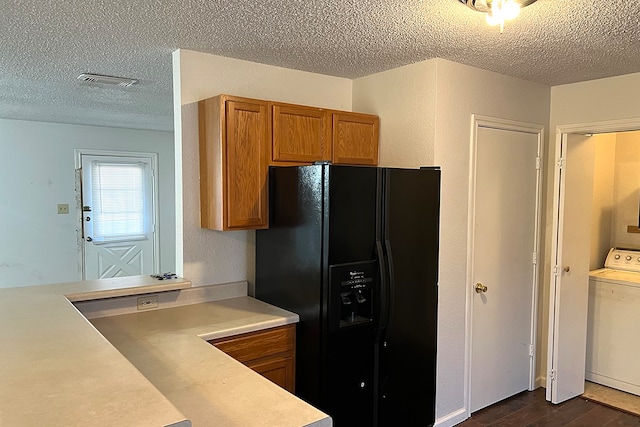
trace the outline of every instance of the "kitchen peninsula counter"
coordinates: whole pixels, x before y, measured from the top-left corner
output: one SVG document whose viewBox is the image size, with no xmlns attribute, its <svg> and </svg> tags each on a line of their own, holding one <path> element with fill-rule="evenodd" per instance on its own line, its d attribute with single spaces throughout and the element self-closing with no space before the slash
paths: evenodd
<svg viewBox="0 0 640 427">
<path fill-rule="evenodd" d="M 272 383 L 209 344 L 205 340 L 296 322 L 298 316 L 246 296 L 177 307 L 92 319 L 96 330 L 71 302 L 180 290 L 190 288 L 189 280 L 175 279 L 160 281 L 144 276 L 126 278 L 0 289 L 0 337 L 3 347 L 0 357 L 0 425 L 31 426 L 109 426 L 133 425 L 156 426 L 210 426 L 230 427 L 254 425 L 267 426 L 331 426 L 331 418 Z"/>
<path fill-rule="evenodd" d="M 231 427 L 262 426 L 331 426 L 331 421 L 329 417 L 245 366 L 205 341 L 290 324 L 299 321 L 296 314 L 280 309 L 248 296 L 153 311 L 98 318 L 91 320 L 95 327 L 196 426 L 227 426 Z"/>
</svg>

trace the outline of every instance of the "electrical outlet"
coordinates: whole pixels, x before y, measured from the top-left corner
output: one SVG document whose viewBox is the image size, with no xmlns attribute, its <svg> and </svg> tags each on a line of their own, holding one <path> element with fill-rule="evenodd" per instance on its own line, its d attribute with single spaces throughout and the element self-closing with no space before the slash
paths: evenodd
<svg viewBox="0 0 640 427">
<path fill-rule="evenodd" d="M 148 309 L 157 308 L 158 306 L 158 295 L 147 295 L 149 296 L 138 297 L 137 300 L 137 310 L 144 310 Z"/>
<path fill-rule="evenodd" d="M 58 204 L 57 207 L 57 213 L 60 214 L 69 214 L 69 205 L 67 204 Z"/>
</svg>

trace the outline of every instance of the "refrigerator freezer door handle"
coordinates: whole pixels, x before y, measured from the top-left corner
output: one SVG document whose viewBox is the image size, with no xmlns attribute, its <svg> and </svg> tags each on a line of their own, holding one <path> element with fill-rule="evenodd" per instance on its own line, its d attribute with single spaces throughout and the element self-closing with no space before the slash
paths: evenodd
<svg viewBox="0 0 640 427">
<path fill-rule="evenodd" d="M 374 356 L 374 372 L 380 372 L 381 366 L 381 348 L 384 347 L 383 341 L 388 317 L 388 286 L 387 265 L 381 241 L 377 240 L 375 248 L 379 268 L 380 278 L 380 284 L 379 299 L 380 309 L 376 334 L 374 344 L 375 351 Z M 374 423 L 372 427 L 378 427 L 379 407 L 380 383 L 380 379 L 379 375 L 375 375 L 373 388 L 374 394 L 373 417 Z"/>
<path fill-rule="evenodd" d="M 378 326 L 376 336 L 376 342 L 380 343 L 386 327 L 388 319 L 389 307 L 389 287 L 386 258 L 384 254 L 383 246 L 381 241 L 376 241 L 376 253 L 379 267 L 380 279 L 380 292 L 379 296 L 380 306 L 380 310 L 378 322 Z"/>
<path fill-rule="evenodd" d="M 388 281 L 386 299 L 387 310 L 386 314 L 386 318 L 384 322 L 385 328 L 388 323 L 393 309 L 393 302 L 395 291 L 395 278 L 391 245 L 390 241 L 387 239 L 385 242 L 385 247 L 387 264 L 388 276 Z"/>
</svg>

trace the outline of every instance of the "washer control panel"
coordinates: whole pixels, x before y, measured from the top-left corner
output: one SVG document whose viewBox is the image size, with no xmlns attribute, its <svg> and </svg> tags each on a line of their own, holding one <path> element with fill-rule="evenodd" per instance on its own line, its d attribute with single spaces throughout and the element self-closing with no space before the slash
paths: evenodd
<svg viewBox="0 0 640 427">
<path fill-rule="evenodd" d="M 634 271 L 640 272 L 640 250 L 617 248 L 613 247 L 609 252 L 606 258 L 604 267 L 607 268 L 619 270 Z"/>
</svg>

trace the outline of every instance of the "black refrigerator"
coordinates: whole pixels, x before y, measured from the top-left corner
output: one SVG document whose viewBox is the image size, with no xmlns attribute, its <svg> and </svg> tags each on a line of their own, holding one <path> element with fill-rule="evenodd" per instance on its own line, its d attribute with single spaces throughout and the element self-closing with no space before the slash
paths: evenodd
<svg viewBox="0 0 640 427">
<path fill-rule="evenodd" d="M 269 167 L 270 228 L 256 231 L 256 298 L 296 313 L 300 316 L 296 334 L 296 395 L 329 414 L 337 427 L 432 426 L 435 418 L 436 348 L 437 325 L 440 169 L 436 167 L 408 169 L 319 164 L 293 167 Z"/>
</svg>

